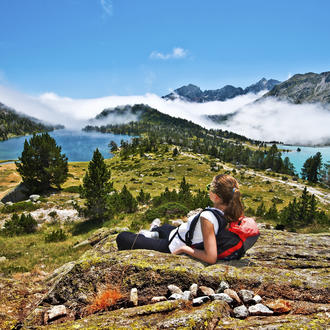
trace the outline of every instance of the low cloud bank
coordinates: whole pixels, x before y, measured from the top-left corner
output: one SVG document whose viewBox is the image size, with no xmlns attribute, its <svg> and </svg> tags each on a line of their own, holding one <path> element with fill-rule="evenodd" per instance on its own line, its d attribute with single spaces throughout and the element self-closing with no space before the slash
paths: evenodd
<svg viewBox="0 0 330 330">
<path fill-rule="evenodd" d="M 264 93 L 243 95 L 223 102 L 190 103 L 179 100 L 167 101 L 154 94 L 148 94 L 140 96 L 113 96 L 91 99 L 75 99 L 59 96 L 53 93 L 47 93 L 37 96 L 26 95 L 7 87 L 0 85 L 0 102 L 15 109 L 20 112 L 54 124 L 62 124 L 71 129 L 80 129 L 88 124 L 101 125 L 126 122 L 136 119 L 132 117 L 110 117 L 105 120 L 89 121 L 106 108 L 112 108 L 118 106 L 139 104 L 144 103 L 164 113 L 189 120 L 208 128 L 219 128 L 229 130 L 257 140 L 276 140 L 294 144 L 316 144 L 330 142 L 330 109 L 326 110 L 319 104 L 313 104 L 295 105 L 273 99 L 268 99 L 262 102 L 253 102 Z M 225 123 L 217 124 L 209 120 L 204 115 L 225 115 L 239 110 L 237 114 Z"/>
</svg>

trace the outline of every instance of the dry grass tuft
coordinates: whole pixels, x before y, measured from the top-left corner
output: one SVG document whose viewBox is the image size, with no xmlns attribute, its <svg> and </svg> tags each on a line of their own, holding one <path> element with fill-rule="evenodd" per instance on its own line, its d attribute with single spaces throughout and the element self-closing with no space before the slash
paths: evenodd
<svg viewBox="0 0 330 330">
<path fill-rule="evenodd" d="M 108 287 L 108 288 L 101 292 L 96 296 L 91 304 L 87 308 L 87 312 L 91 314 L 99 311 L 106 310 L 110 307 L 116 304 L 116 303 L 119 299 L 123 298 L 123 296 L 119 290 L 115 288 Z"/>
</svg>

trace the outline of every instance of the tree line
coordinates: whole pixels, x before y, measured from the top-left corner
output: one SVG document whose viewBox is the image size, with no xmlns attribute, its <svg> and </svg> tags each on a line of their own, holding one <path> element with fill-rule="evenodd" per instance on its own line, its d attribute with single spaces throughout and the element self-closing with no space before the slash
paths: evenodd
<svg viewBox="0 0 330 330">
<path fill-rule="evenodd" d="M 12 135 L 17 136 L 42 132 L 52 131 L 55 128 L 52 126 L 44 125 L 44 124 L 36 122 L 27 117 L 21 116 L 14 112 L 10 110 L 6 107 L 0 103 L 0 140 L 6 140 Z"/>
</svg>

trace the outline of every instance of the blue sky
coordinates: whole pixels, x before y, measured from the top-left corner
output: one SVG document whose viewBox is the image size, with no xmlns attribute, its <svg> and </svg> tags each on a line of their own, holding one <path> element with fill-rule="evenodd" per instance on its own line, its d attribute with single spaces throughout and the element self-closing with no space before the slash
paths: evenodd
<svg viewBox="0 0 330 330">
<path fill-rule="evenodd" d="M 289 0 L 284 1 L 244 0 L 229 1 L 219 0 L 169 0 L 165 1 L 141 0 L 0 0 L 0 84 L 12 87 L 22 92 L 36 95 L 46 92 L 53 92 L 59 95 L 77 98 L 89 98 L 110 95 L 133 95 L 151 93 L 162 95 L 184 84 L 193 83 L 204 89 L 215 89 L 227 84 L 244 87 L 264 77 L 284 80 L 295 73 L 330 71 L 330 1 L 325 0 L 303 1 Z"/>
</svg>

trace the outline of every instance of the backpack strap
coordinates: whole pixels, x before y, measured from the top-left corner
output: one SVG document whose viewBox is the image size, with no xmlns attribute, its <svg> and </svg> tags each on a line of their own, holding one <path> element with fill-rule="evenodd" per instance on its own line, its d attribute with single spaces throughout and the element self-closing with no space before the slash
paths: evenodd
<svg viewBox="0 0 330 330">
<path fill-rule="evenodd" d="M 221 213 L 221 212 L 215 209 L 208 207 L 201 212 L 195 216 L 190 225 L 189 229 L 186 234 L 185 236 L 185 240 L 184 240 L 180 237 L 179 237 L 186 245 L 191 246 L 194 233 L 196 226 L 202 212 L 207 211 L 211 211 L 217 219 L 219 227 L 216 235 L 216 239 L 220 234 L 221 230 L 221 224 L 222 220 L 225 220 L 227 223 L 227 221 Z"/>
</svg>

